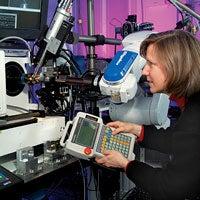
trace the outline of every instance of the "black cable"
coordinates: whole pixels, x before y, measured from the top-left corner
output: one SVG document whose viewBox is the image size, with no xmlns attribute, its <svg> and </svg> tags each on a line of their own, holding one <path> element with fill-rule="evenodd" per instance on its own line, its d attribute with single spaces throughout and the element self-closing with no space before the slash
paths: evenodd
<svg viewBox="0 0 200 200">
<path fill-rule="evenodd" d="M 81 102 L 82 111 L 85 112 L 86 110 L 86 105 L 84 99 L 82 99 Z"/>
<path fill-rule="evenodd" d="M 27 112 L 29 112 L 29 110 L 22 107 L 13 105 L 8 105 L 7 103 L 7 107 L 11 109 L 15 109 Z"/>
<path fill-rule="evenodd" d="M 72 94 L 72 102 L 70 106 L 70 116 L 69 117 L 71 121 L 74 117 L 74 111 L 76 99 L 76 95 L 73 95 L 73 91 Z"/>
<path fill-rule="evenodd" d="M 80 76 L 82 74 L 81 69 L 80 71 L 78 63 L 74 60 L 72 51 L 64 49 L 62 49 L 65 54 L 71 58 L 69 59 L 67 58 L 66 60 L 72 63 L 77 70 L 78 70 Z M 66 53 L 68 52 L 71 54 Z"/>
<path fill-rule="evenodd" d="M 81 78 L 83 78 L 87 75 L 91 75 L 89 74 L 94 72 L 95 72 L 95 71 L 96 70 L 96 72 L 96 74 L 101 74 L 101 70 L 99 69 L 91 70 L 86 70 L 81 76 Z"/>
<path fill-rule="evenodd" d="M 69 56 L 71 57 L 69 58 L 71 58 L 73 54 L 71 50 L 67 49 L 64 49 L 63 47 L 62 51 Z M 67 53 L 68 51 L 70 54 L 70 55 Z"/>
<path fill-rule="evenodd" d="M 81 75 L 81 72 L 79 68 L 77 67 L 76 66 L 72 60 L 67 57 L 63 55 L 58 56 L 66 60 L 70 65 L 70 67 L 74 67 L 72 69 L 76 76 L 77 75 Z"/>
<path fill-rule="evenodd" d="M 117 51 L 117 45 L 115 43 L 114 48 L 114 57 Z M 117 39 L 117 34 L 115 29 L 115 39 Z"/>
</svg>

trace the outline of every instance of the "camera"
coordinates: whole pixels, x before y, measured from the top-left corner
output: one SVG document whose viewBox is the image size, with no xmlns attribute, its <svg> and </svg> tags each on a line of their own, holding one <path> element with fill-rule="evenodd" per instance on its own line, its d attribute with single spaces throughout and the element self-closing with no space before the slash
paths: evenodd
<svg viewBox="0 0 200 200">
<path fill-rule="evenodd" d="M 121 32 L 121 36 L 124 38 L 128 35 L 134 32 L 146 30 L 152 30 L 154 29 L 153 24 L 154 23 L 146 22 L 138 24 L 137 23 L 137 15 L 128 15 L 128 18 L 127 18 L 125 23 L 122 26 Z"/>
</svg>

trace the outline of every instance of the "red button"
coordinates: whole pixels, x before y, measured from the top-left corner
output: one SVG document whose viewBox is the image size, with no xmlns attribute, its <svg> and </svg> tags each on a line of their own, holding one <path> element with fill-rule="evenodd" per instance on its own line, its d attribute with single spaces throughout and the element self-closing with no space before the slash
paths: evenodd
<svg viewBox="0 0 200 200">
<path fill-rule="evenodd" d="M 86 147 L 84 150 L 84 153 L 87 155 L 91 154 L 92 151 L 90 147 Z"/>
</svg>

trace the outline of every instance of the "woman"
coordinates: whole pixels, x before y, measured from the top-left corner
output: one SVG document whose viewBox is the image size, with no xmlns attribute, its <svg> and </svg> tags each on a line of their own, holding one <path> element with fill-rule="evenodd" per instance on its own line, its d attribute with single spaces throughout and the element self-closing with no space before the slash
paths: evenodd
<svg viewBox="0 0 200 200">
<path fill-rule="evenodd" d="M 187 32 L 180 30 L 174 30 L 155 34 L 152 34 L 142 42 L 140 49 L 140 54 L 147 60 L 142 72 L 147 78 L 151 93 L 163 92 L 171 96 L 181 97 L 185 97 L 186 103 L 179 118 L 174 126 L 166 129 L 157 129 L 153 126 L 147 126 L 117 121 L 108 123 L 107 125 L 114 128 L 113 134 L 117 134 L 121 132 L 128 132 L 137 136 L 140 143 L 143 147 L 153 149 L 170 155 L 170 162 L 163 168 L 154 168 L 147 164 L 136 160 L 132 161 L 127 160 L 123 155 L 116 151 L 106 150 L 102 158 L 96 158 L 96 162 L 104 165 L 108 167 L 112 167 L 123 168 L 129 179 L 133 181 L 136 185 L 149 193 L 152 199 L 165 200 L 176 200 L 196 197 L 200 192 L 200 42 L 194 36 Z"/>
</svg>

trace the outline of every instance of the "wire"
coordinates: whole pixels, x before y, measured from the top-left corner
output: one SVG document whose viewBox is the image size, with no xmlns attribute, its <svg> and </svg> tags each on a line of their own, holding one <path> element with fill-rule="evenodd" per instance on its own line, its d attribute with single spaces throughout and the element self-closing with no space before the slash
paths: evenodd
<svg viewBox="0 0 200 200">
<path fill-rule="evenodd" d="M 81 76 L 81 78 L 83 78 L 88 74 L 90 74 L 90 72 L 95 72 L 95 70 L 97 74 L 101 74 L 101 70 L 96 68 L 94 70 L 90 70 L 90 69 L 85 71 Z"/>
<path fill-rule="evenodd" d="M 80 69 L 79 69 L 78 65 L 74 60 L 72 56 L 73 55 L 69 55 L 66 50 L 63 50 L 63 51 L 65 54 L 66 55 L 60 54 L 60 57 L 66 60 L 70 65 L 71 66 L 73 67 L 73 71 L 74 71 L 76 75 L 81 75 L 82 74 Z M 70 50 L 69 52 L 72 54 Z"/>
<path fill-rule="evenodd" d="M 115 24 L 114 21 L 118 22 L 120 25 L 119 24 L 120 28 L 122 26 L 122 22 L 118 19 L 116 18 L 112 18 L 109 23 L 110 25 L 114 27 L 115 31 L 115 37 L 113 38 L 117 39 L 116 27 L 118 27 L 116 22 Z M 117 50 L 117 46 L 115 43 L 114 48 L 114 54 L 115 56 Z"/>
<path fill-rule="evenodd" d="M 74 59 L 72 51 L 68 49 L 66 50 L 67 49 L 63 49 L 65 54 L 69 56 L 77 70 L 78 70 L 81 75 L 82 73 L 80 69 L 79 70 L 79 65 L 78 64 Z M 67 53 L 68 51 L 70 54 L 70 55 Z"/>
<path fill-rule="evenodd" d="M 112 18 L 109 23 L 111 26 L 117 27 L 118 26 L 114 23 L 113 22 L 115 21 L 119 23 L 120 25 L 121 26 L 122 26 L 122 22 L 118 19 L 116 18 Z"/>
<path fill-rule="evenodd" d="M 65 53 L 71 58 L 73 54 L 71 50 L 63 48 L 62 50 L 65 52 L 63 53 Z"/>
<path fill-rule="evenodd" d="M 17 110 L 21 110 L 27 112 L 28 112 L 30 111 L 26 109 L 18 106 L 8 105 L 7 106 L 7 107 L 12 109 L 13 108 Z"/>
</svg>

